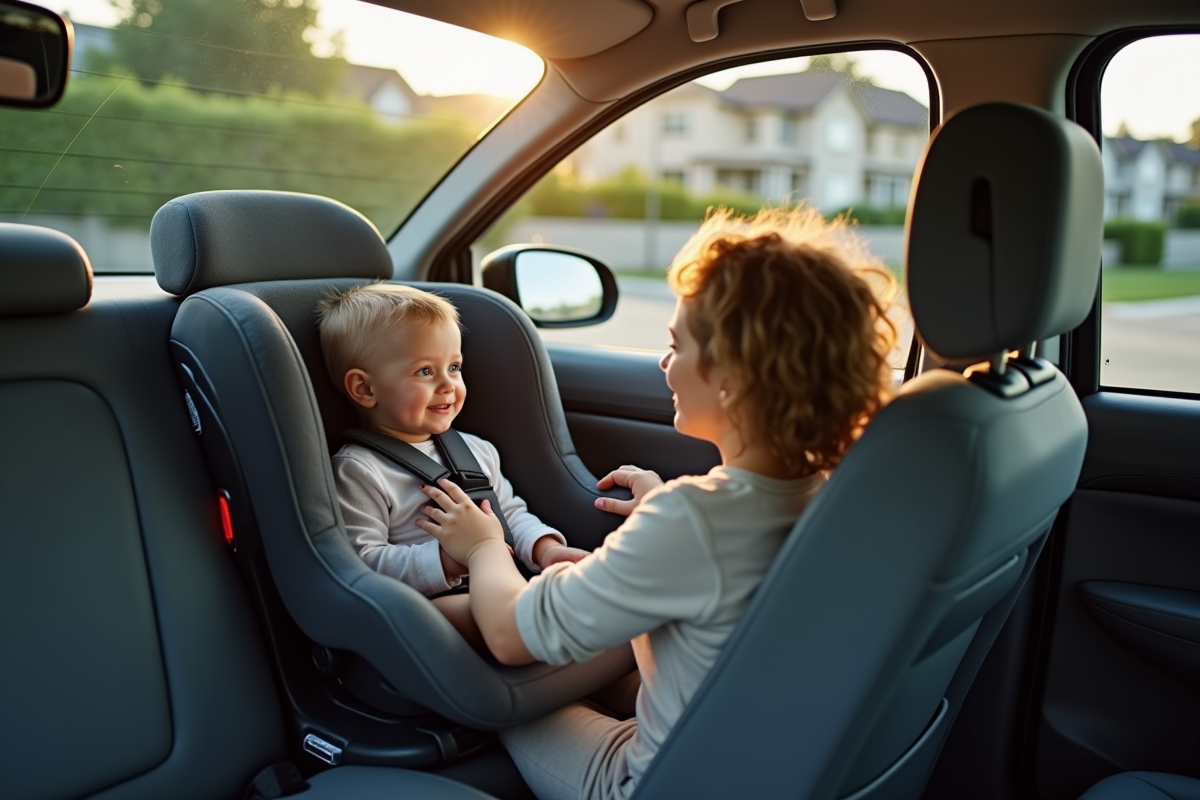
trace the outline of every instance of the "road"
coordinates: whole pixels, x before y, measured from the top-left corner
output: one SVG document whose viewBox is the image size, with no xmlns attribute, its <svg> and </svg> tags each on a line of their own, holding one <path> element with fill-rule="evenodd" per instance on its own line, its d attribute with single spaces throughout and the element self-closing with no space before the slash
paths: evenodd
<svg viewBox="0 0 1200 800">
<path fill-rule="evenodd" d="M 1168 300 L 1105 304 L 1102 317 L 1101 384 L 1117 387 L 1130 387 L 1200 393 L 1200 296 Z M 541 331 L 545 341 L 573 343 L 661 351 L 668 347 L 666 328 L 674 309 L 675 298 L 664 281 L 618 275 L 620 298 L 614 317 L 602 325 L 572 329 L 545 329 Z M 911 337 L 911 324 L 904 313 L 901 341 L 905 353 Z M 893 359 L 894 366 L 903 366 L 903 353 L 896 353 Z"/>
</svg>

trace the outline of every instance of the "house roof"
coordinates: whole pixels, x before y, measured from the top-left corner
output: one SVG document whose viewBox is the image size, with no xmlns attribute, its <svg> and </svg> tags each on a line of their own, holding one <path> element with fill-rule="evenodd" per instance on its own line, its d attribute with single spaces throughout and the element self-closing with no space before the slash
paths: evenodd
<svg viewBox="0 0 1200 800">
<path fill-rule="evenodd" d="M 1127 136 L 1121 137 L 1106 138 L 1104 144 L 1120 159 L 1135 159 L 1149 142 L 1135 139 Z"/>
<path fill-rule="evenodd" d="M 1169 156 L 1174 162 L 1196 167 L 1200 167 L 1200 150 L 1185 144 L 1181 144 L 1173 142 L 1164 142 Z"/>
<path fill-rule="evenodd" d="M 1105 138 L 1104 143 L 1116 156 L 1120 160 L 1133 160 L 1149 145 L 1156 144 L 1160 146 L 1168 161 L 1195 167 L 1200 167 L 1200 149 L 1168 140 L 1140 140 L 1125 136 L 1119 137 Z"/>
<path fill-rule="evenodd" d="M 903 92 L 880 88 L 848 78 L 845 74 L 827 71 L 806 71 L 795 73 L 753 77 L 740 79 L 720 94 L 724 101 L 741 106 L 767 106 L 793 111 L 808 111 L 815 107 L 839 86 L 845 83 L 860 103 L 870 122 L 910 127 L 922 127 L 928 124 L 928 109 L 919 102 Z"/>
<path fill-rule="evenodd" d="M 396 85 L 411 98 L 415 98 L 416 94 L 398 72 L 394 69 L 352 64 L 347 64 L 347 72 L 341 88 L 341 94 L 355 95 L 368 99 L 375 95 L 380 89 L 390 82 Z"/>
</svg>

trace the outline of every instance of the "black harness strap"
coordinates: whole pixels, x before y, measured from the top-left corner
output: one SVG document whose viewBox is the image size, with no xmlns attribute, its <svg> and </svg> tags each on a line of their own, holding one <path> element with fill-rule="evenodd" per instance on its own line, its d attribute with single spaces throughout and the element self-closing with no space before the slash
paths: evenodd
<svg viewBox="0 0 1200 800">
<path fill-rule="evenodd" d="M 490 481 L 462 436 L 454 428 L 432 438 L 445 464 L 440 465 L 412 445 L 396 438 L 363 428 L 352 428 L 343 432 L 344 438 L 368 448 L 391 460 L 424 481 L 427 485 L 435 485 L 443 478 L 448 478 L 462 489 L 476 505 L 481 505 L 483 500 L 488 500 L 495 516 L 501 524 L 506 544 L 515 551 L 514 539 L 495 492 Z M 531 574 L 523 563 L 517 558 L 517 567 L 525 578 Z"/>
</svg>

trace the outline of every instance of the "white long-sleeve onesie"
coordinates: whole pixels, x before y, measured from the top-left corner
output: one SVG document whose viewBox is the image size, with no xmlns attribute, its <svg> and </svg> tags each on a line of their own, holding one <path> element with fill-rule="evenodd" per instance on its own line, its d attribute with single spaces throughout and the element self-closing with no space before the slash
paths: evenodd
<svg viewBox="0 0 1200 800">
<path fill-rule="evenodd" d="M 443 569 L 437 540 L 415 525 L 416 519 L 426 517 L 419 509 L 431 501 L 419 489 L 421 480 L 392 461 L 363 446 L 347 443 L 333 456 L 332 464 L 341 510 L 350 542 L 360 557 L 375 571 L 396 578 L 428 596 L 449 590 L 461 583 L 460 579 L 448 580 Z M 539 569 L 532 559 L 533 544 L 543 536 L 553 536 L 561 543 L 567 543 L 561 533 L 547 526 L 528 510 L 524 501 L 514 494 L 511 484 L 501 473 L 499 454 L 493 444 L 464 432 L 463 437 L 493 486 L 503 514 L 512 532 L 517 557 L 533 570 Z M 442 460 L 432 439 L 413 446 L 440 464 Z"/>
</svg>

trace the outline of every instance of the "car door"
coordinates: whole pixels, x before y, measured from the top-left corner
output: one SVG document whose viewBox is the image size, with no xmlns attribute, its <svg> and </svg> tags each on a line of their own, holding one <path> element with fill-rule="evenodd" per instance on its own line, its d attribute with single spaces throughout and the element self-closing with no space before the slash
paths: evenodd
<svg viewBox="0 0 1200 800">
<path fill-rule="evenodd" d="M 1070 369 L 1090 423 L 1089 445 L 1080 481 L 1052 542 L 1042 579 L 1040 639 L 1033 671 L 1034 708 L 1026 754 L 1028 786 L 1045 799 L 1075 797 L 1095 781 L 1122 770 L 1151 770 L 1200 777 L 1200 346 L 1200 253 L 1179 249 L 1192 241 L 1186 209 L 1200 203 L 1200 138 L 1178 143 L 1189 131 L 1172 129 L 1163 102 L 1179 106 L 1185 121 L 1200 123 L 1200 100 L 1193 89 L 1200 78 L 1200 36 L 1139 30 L 1099 40 L 1078 64 L 1073 88 L 1077 120 L 1097 134 L 1105 151 L 1109 245 L 1100 301 L 1090 321 L 1072 336 Z M 1145 258 L 1130 241 L 1114 247 L 1122 226 L 1136 224 L 1166 234 L 1157 267 L 1129 265 Z M 1164 74 L 1153 66 L 1175 53 L 1175 71 Z M 1147 91 L 1161 100 L 1144 102 Z"/>
</svg>

